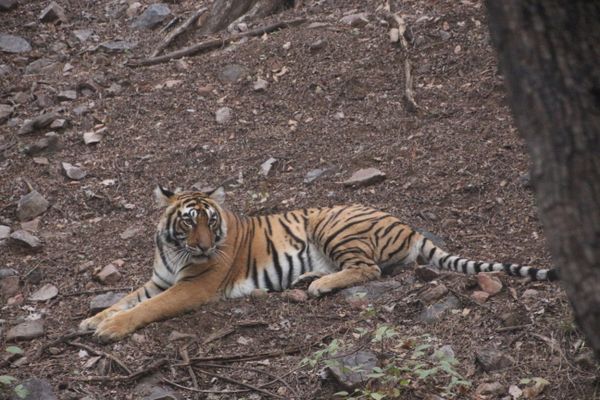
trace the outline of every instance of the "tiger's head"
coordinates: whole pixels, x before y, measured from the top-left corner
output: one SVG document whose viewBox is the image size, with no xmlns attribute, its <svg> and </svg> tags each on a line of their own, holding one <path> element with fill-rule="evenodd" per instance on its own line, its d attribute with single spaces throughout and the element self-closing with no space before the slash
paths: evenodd
<svg viewBox="0 0 600 400">
<path fill-rule="evenodd" d="M 158 227 L 158 239 L 184 256 L 192 262 L 204 262 L 219 252 L 219 246 L 223 244 L 226 236 L 227 228 L 221 207 L 225 194 L 221 187 L 209 193 L 197 192 L 183 192 L 175 193 L 159 186 L 155 190 L 155 195 L 158 205 L 164 208 Z"/>
</svg>

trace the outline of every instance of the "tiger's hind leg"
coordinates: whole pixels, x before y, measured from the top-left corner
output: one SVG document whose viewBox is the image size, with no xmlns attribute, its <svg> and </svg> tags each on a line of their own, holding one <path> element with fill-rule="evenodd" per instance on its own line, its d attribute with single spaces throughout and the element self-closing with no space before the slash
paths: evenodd
<svg viewBox="0 0 600 400">
<path fill-rule="evenodd" d="M 309 285 L 308 292 L 312 297 L 317 297 L 330 292 L 348 287 L 371 280 L 378 279 L 381 275 L 381 270 L 378 265 L 371 261 L 366 259 L 364 260 L 356 260 L 353 264 L 349 265 L 340 271 L 326 275 L 314 281 Z"/>
</svg>

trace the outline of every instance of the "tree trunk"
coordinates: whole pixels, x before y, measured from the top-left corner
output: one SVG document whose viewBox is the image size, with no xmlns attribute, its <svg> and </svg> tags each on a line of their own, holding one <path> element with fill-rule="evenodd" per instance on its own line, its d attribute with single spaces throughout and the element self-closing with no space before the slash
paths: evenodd
<svg viewBox="0 0 600 400">
<path fill-rule="evenodd" d="M 242 17 L 249 18 L 261 18 L 277 12 L 281 9 L 291 7 L 294 1 L 286 0 L 216 0 L 213 4 L 211 8 L 210 14 L 207 14 L 200 29 L 200 33 L 205 35 L 214 33 L 226 28 L 228 25 Z"/>
<path fill-rule="evenodd" d="M 596 355 L 600 357 L 600 65 L 600 1 L 566 0 L 487 0 L 489 23 L 493 41 L 498 51 L 500 67 L 505 76 L 508 98 L 517 126 L 527 142 L 532 162 L 532 181 L 535 187 L 540 216 L 556 266 L 561 267 L 561 278 L 577 319 Z"/>
</svg>

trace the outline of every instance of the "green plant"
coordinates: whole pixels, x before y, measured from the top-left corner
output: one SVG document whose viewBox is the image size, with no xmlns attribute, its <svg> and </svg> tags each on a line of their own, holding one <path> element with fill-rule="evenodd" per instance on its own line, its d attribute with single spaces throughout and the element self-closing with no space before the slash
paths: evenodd
<svg viewBox="0 0 600 400">
<path fill-rule="evenodd" d="M 0 394 L 8 394 L 12 390 L 17 397 L 21 398 L 25 398 L 30 392 L 21 384 L 13 385 L 17 382 L 17 378 L 10 375 L 0 375 Z M 17 346 L 9 346 L 4 350 L 12 355 L 9 357 L 17 357 L 25 352 Z"/>
</svg>

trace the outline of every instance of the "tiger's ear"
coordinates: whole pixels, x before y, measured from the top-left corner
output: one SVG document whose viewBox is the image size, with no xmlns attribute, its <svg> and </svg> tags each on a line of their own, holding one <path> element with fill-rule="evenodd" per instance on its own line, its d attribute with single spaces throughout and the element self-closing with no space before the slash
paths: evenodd
<svg viewBox="0 0 600 400">
<path fill-rule="evenodd" d="M 168 206 L 173 199 L 175 193 L 159 185 L 155 188 L 154 192 L 155 198 L 157 205 L 161 208 Z"/>
<path fill-rule="evenodd" d="M 210 198 L 214 200 L 220 205 L 224 204 L 225 198 L 225 193 L 224 188 L 221 186 L 216 189 L 210 192 L 205 193 L 210 197 Z"/>
</svg>

